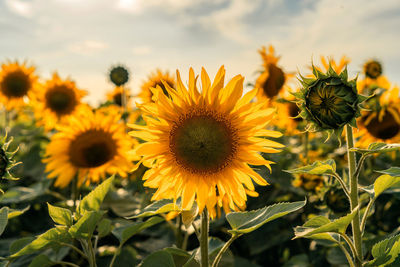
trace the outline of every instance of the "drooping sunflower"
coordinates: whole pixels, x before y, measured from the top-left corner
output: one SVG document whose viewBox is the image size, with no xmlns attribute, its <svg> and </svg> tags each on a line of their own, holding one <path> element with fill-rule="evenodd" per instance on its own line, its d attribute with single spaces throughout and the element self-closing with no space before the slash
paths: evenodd
<svg viewBox="0 0 400 267">
<path fill-rule="evenodd" d="M 127 177 L 127 173 L 131 170 L 133 166 L 131 162 L 132 155 L 127 152 L 133 147 L 133 140 L 126 133 L 124 125 L 120 121 L 120 115 L 117 113 L 112 113 L 105 115 L 104 111 L 95 111 L 88 110 L 69 118 L 66 124 L 57 126 L 58 133 L 52 136 L 50 143 L 46 146 L 46 157 L 43 161 L 47 164 L 45 171 L 49 173 L 48 178 L 57 178 L 54 186 L 61 187 L 65 187 L 77 176 L 78 185 L 98 182 L 105 177 L 106 173 L 111 174 L 118 174 L 123 177 Z"/>
<path fill-rule="evenodd" d="M 396 86 L 384 92 L 379 98 L 378 109 L 372 109 L 363 112 L 361 117 L 358 121 L 359 129 L 355 135 L 358 138 L 357 145 L 364 148 L 368 147 L 369 144 L 374 142 L 395 143 L 400 143 L 400 109 L 399 88 Z"/>
<path fill-rule="evenodd" d="M 107 95 L 107 100 L 113 103 L 118 106 L 122 107 L 123 105 L 122 101 L 123 93 L 125 93 L 126 101 L 126 105 L 129 106 L 131 101 L 130 101 L 132 96 L 131 95 L 130 90 L 121 86 L 116 86 L 113 91 L 108 92 Z"/>
<path fill-rule="evenodd" d="M 258 91 L 257 96 L 258 100 L 265 101 L 269 101 L 274 99 L 279 96 L 285 91 L 284 88 L 286 82 L 292 75 L 284 72 L 282 68 L 277 65 L 280 57 L 275 56 L 275 51 L 274 47 L 270 44 L 267 54 L 266 47 L 263 47 L 258 51 L 262 58 L 263 62 L 263 69 L 256 81 L 255 87 Z"/>
<path fill-rule="evenodd" d="M 374 93 L 376 89 L 380 88 L 383 89 L 389 89 L 391 85 L 386 76 L 383 75 L 383 70 L 382 65 L 379 61 L 375 60 L 368 60 L 364 65 L 363 69 L 364 79 L 360 79 L 357 84 L 357 89 L 358 87 L 359 92 L 368 95 L 370 95 Z"/>
<path fill-rule="evenodd" d="M 26 96 L 28 99 L 32 99 L 37 91 L 37 83 L 38 77 L 34 73 L 36 68 L 32 66 L 28 67 L 25 63 L 21 64 L 17 62 L 10 62 L 6 64 L 2 64 L 0 74 L 0 102 L 5 106 L 7 110 L 17 109 L 27 104 L 25 102 Z"/>
<path fill-rule="evenodd" d="M 117 67 L 113 67 L 110 71 L 109 76 L 110 81 L 116 86 L 121 86 L 127 83 L 129 79 L 129 71 L 123 66 L 115 66 Z"/>
<path fill-rule="evenodd" d="M 169 87 L 174 88 L 176 87 L 176 83 L 174 77 L 169 74 L 169 72 L 163 72 L 159 69 L 155 70 L 157 71 L 151 73 L 148 77 L 148 79 L 144 82 L 143 83 L 141 87 L 141 91 L 139 95 L 143 103 L 153 102 L 152 98 L 153 96 L 151 89 L 156 87 L 159 86 L 163 89 L 164 94 L 167 94 L 167 89 L 166 91 L 165 86 L 162 81 L 163 81 L 168 84 Z"/>
<path fill-rule="evenodd" d="M 135 153 L 143 157 L 141 161 L 151 168 L 144 174 L 145 186 L 158 189 L 151 199 L 156 200 L 167 198 L 176 200 L 180 197 L 183 210 L 190 209 L 195 201 L 200 213 L 206 206 L 211 217 L 215 217 L 221 206 L 227 212 L 244 208 L 248 196 L 257 196 L 253 182 L 262 185 L 267 185 L 266 181 L 248 165 L 263 165 L 269 168 L 272 162 L 263 158 L 258 152 L 274 153 L 284 146 L 264 137 L 279 137 L 282 133 L 264 129 L 274 115 L 274 109 L 266 108 L 265 103 L 250 103 L 257 93 L 255 89 L 242 96 L 244 78 L 240 75 L 236 76 L 224 87 L 225 68 L 221 66 L 212 84 L 206 71 L 202 68 L 201 79 L 202 91 L 197 88 L 194 71 L 190 68 L 189 75 L 188 91 L 182 82 L 177 70 L 177 86 L 175 90 L 164 81 L 166 95 L 160 86 L 151 89 L 157 102 L 139 105 L 147 126 L 130 125 L 134 130 L 129 134 L 146 141 L 135 148 Z"/>
<path fill-rule="evenodd" d="M 83 105 L 80 100 L 87 94 L 86 91 L 77 88 L 75 82 L 68 79 L 62 80 L 57 73 L 53 73 L 52 79 L 48 80 L 41 86 L 41 90 L 38 92 L 33 105 L 38 126 L 44 126 L 46 131 L 52 130 L 57 124 L 66 122 L 69 117 L 78 113 L 81 109 L 86 108 L 84 103 Z"/>
</svg>

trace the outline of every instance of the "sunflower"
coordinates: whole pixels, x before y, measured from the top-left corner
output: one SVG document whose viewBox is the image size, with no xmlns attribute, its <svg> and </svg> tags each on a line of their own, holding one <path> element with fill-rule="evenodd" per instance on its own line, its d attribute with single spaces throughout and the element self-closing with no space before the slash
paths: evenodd
<svg viewBox="0 0 400 267">
<path fill-rule="evenodd" d="M 20 64 L 16 61 L 17 62 L 10 62 L 7 64 L 2 64 L 0 74 L 0 101 L 5 106 L 7 110 L 10 110 L 24 106 L 25 102 L 24 98 L 27 97 L 32 100 L 37 90 L 37 81 L 38 77 L 34 73 L 35 67 L 31 66 L 31 67 L 26 66 L 26 63 Z"/>
<path fill-rule="evenodd" d="M 374 142 L 395 143 L 400 142 L 400 110 L 399 87 L 393 87 L 393 88 L 384 92 L 379 98 L 379 107 L 376 109 L 363 112 L 361 117 L 358 121 L 359 130 L 357 131 L 355 136 L 359 138 L 357 145 L 364 148 L 368 147 L 369 144 Z"/>
<path fill-rule="evenodd" d="M 67 118 L 75 114 L 85 107 L 81 102 L 81 98 L 87 94 L 86 91 L 78 89 L 73 81 L 68 79 L 62 80 L 57 73 L 54 73 L 51 79 L 45 82 L 41 89 L 38 93 L 33 105 L 38 126 L 43 125 L 46 131 L 52 130 L 57 124 L 66 122 Z"/>
<path fill-rule="evenodd" d="M 141 87 L 141 92 L 139 96 L 142 100 L 143 103 L 152 102 L 153 92 L 152 94 L 151 88 L 156 88 L 154 87 L 160 86 L 165 94 L 168 94 L 162 81 L 163 81 L 168 84 L 169 87 L 174 88 L 175 88 L 176 85 L 175 80 L 169 73 L 170 72 L 164 72 L 164 74 L 161 70 L 157 69 L 156 71 L 152 73 L 148 76 L 148 80 L 144 82 L 143 83 Z"/>
<path fill-rule="evenodd" d="M 113 103 L 118 106 L 122 107 L 123 105 L 122 101 L 123 93 L 125 93 L 126 99 L 126 105 L 129 106 L 131 98 L 131 95 L 129 90 L 128 89 L 121 86 L 116 86 L 113 91 L 107 93 L 107 100 Z"/>
<path fill-rule="evenodd" d="M 277 126 L 279 129 L 284 130 L 285 135 L 296 135 L 300 133 L 298 129 L 299 124 L 303 123 L 303 119 L 299 116 L 300 112 L 299 108 L 295 102 L 295 97 L 291 97 L 287 99 L 281 99 L 280 101 L 276 101 L 274 105 L 275 105 L 276 109 L 276 116 L 273 121 L 272 124 Z"/>
<path fill-rule="evenodd" d="M 177 70 L 177 86 L 176 90 L 164 82 L 166 94 L 160 86 L 151 90 L 154 95 L 156 102 L 139 105 L 147 126 L 130 125 L 135 131 L 130 132 L 131 135 L 146 141 L 135 148 L 135 153 L 143 157 L 141 161 L 150 168 L 142 178 L 147 181 L 143 185 L 157 189 L 151 200 L 157 200 L 167 198 L 175 200 L 181 198 L 182 210 L 190 209 L 196 200 L 200 213 L 206 206 L 213 219 L 222 207 L 227 212 L 244 208 L 248 196 L 257 196 L 252 180 L 259 185 L 267 185 L 266 181 L 248 165 L 263 165 L 269 168 L 272 162 L 263 158 L 258 152 L 276 153 L 283 145 L 263 137 L 280 137 L 282 133 L 264 129 L 274 115 L 274 109 L 266 108 L 265 103 L 254 103 L 250 102 L 256 94 L 257 90 L 252 90 L 242 97 L 244 78 L 240 75 L 235 76 L 224 88 L 225 68 L 221 66 L 212 84 L 206 71 L 202 68 L 201 79 L 202 89 L 199 93 L 194 72 L 191 68 L 189 74 L 188 91 L 182 82 Z"/>
<path fill-rule="evenodd" d="M 314 66 L 315 68 L 321 72 L 330 70 L 329 69 L 329 65 L 337 74 L 340 74 L 350 62 L 350 59 L 345 56 L 342 56 L 338 64 L 333 58 L 330 57 L 320 56 L 320 58 L 322 65 L 324 69 L 321 68 L 317 66 Z M 312 66 L 310 66 L 309 69 L 312 70 Z"/>
<path fill-rule="evenodd" d="M 358 81 L 357 86 L 359 92 L 368 95 L 375 93 L 376 89 L 380 88 L 383 89 L 389 89 L 391 85 L 386 76 L 382 75 L 383 74 L 383 70 L 382 66 L 380 62 L 376 60 L 369 60 L 364 64 L 363 71 L 365 78 Z"/>
<path fill-rule="evenodd" d="M 266 47 L 262 47 L 262 49 L 258 51 L 262 58 L 263 62 L 263 69 L 261 73 L 257 79 L 254 87 L 258 90 L 257 97 L 260 100 L 271 100 L 282 94 L 285 90 L 284 91 L 284 86 L 288 79 L 294 75 L 285 73 L 281 67 L 277 66 L 277 64 L 280 58 L 274 55 L 275 51 L 274 47 L 271 44 L 267 54 Z"/>
<path fill-rule="evenodd" d="M 52 136 L 51 140 L 46 149 L 46 157 L 43 161 L 47 164 L 45 171 L 49 173 L 48 177 L 53 178 L 58 177 L 54 185 L 58 187 L 65 187 L 77 176 L 78 185 L 86 184 L 99 182 L 107 173 L 112 174 L 116 173 L 123 177 L 127 177 L 127 172 L 131 170 L 133 166 L 131 162 L 132 155 L 128 152 L 131 148 L 133 144 L 133 140 L 127 136 L 124 125 L 120 122 L 120 116 L 116 113 L 111 113 L 107 115 L 102 111 L 95 111 L 87 110 L 84 112 L 70 117 L 65 125 L 61 125 L 56 128 L 60 131 Z"/>
<path fill-rule="evenodd" d="M 112 83 L 117 86 L 121 86 L 128 82 L 129 78 L 129 73 L 127 69 L 123 66 L 116 66 L 111 69 L 109 74 L 109 78 Z"/>
</svg>

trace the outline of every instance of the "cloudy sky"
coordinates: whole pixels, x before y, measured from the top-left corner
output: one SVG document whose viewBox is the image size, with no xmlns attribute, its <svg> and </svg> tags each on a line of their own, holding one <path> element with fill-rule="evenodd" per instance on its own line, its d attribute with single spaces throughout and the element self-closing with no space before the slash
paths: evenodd
<svg viewBox="0 0 400 267">
<path fill-rule="evenodd" d="M 62 77 L 70 77 L 77 82 L 78 86 L 91 92 L 88 101 L 96 104 L 112 86 L 107 80 L 107 74 L 111 66 L 124 63 L 129 69 L 133 77 L 129 84 L 134 92 L 138 92 L 140 85 L 150 72 L 158 68 L 173 72 L 177 69 L 181 70 L 183 78 L 187 79 L 189 67 L 193 67 L 198 74 L 202 65 L 213 77 L 221 64 L 226 66 L 228 78 L 238 74 L 244 75 L 247 82 L 254 82 L 254 73 L 262 63 L 257 51 L 262 45 L 273 44 L 281 57 L 280 64 L 286 71 L 305 71 L 312 59 L 318 64 L 320 55 L 332 56 L 336 60 L 345 54 L 352 59 L 349 69 L 352 74 L 357 74 L 365 60 L 375 58 L 383 62 L 384 72 L 392 82 L 400 84 L 400 2 L 396 0 L 368 1 L 362 0 L 305 0 L 301 1 L 259 0 L 0 0 L 0 62 L 10 59 L 27 60 L 35 65 L 43 78 L 48 78 L 56 69 Z"/>
</svg>

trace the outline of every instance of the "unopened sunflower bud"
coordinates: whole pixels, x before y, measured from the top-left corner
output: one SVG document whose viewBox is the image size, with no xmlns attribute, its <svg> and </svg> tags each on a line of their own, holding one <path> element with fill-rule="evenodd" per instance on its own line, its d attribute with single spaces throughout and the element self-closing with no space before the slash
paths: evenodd
<svg viewBox="0 0 400 267">
<path fill-rule="evenodd" d="M 382 74 L 382 67 L 381 63 L 375 60 L 368 60 L 364 65 L 364 72 L 367 78 L 376 79 Z"/>
<path fill-rule="evenodd" d="M 117 66 L 117 67 L 112 68 L 109 74 L 109 77 L 111 81 L 112 82 L 117 86 L 121 86 L 128 82 L 129 78 L 129 73 L 127 69 L 121 66 Z"/>
</svg>

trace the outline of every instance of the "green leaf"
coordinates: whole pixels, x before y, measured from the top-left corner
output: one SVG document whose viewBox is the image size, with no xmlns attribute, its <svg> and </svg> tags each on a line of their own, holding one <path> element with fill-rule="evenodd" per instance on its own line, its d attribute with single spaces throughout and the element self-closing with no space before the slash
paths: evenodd
<svg viewBox="0 0 400 267">
<path fill-rule="evenodd" d="M 111 220 L 106 218 L 105 218 L 101 220 L 97 227 L 98 236 L 101 237 L 107 236 L 111 231 L 112 229 Z"/>
<path fill-rule="evenodd" d="M 179 199 L 175 204 L 172 199 L 164 199 L 155 202 L 151 204 L 145 208 L 138 214 L 132 217 L 128 217 L 128 219 L 137 218 L 147 217 L 152 216 L 163 213 L 166 213 L 172 211 L 180 211 Z"/>
<path fill-rule="evenodd" d="M 8 222 L 8 212 L 9 208 L 8 207 L 4 207 L 0 209 L 0 236 L 4 231 Z"/>
<path fill-rule="evenodd" d="M 306 173 L 315 175 L 330 174 L 334 174 L 336 171 L 336 164 L 334 160 L 330 159 L 329 160 L 323 161 L 324 162 L 318 161 L 313 163 L 313 164 L 294 169 L 290 170 L 285 170 L 286 172 L 291 173 Z"/>
<path fill-rule="evenodd" d="M 177 267 L 174 263 L 172 255 L 166 251 L 162 250 L 153 253 L 146 257 L 143 261 L 139 266 L 142 267 Z"/>
<path fill-rule="evenodd" d="M 394 144 L 376 143 L 371 143 L 368 147 L 367 149 L 355 148 L 351 148 L 350 151 L 359 152 L 357 153 L 366 154 L 381 153 L 394 151 L 400 149 L 400 144 Z"/>
<path fill-rule="evenodd" d="M 103 202 L 104 198 L 110 189 L 114 179 L 114 175 L 113 175 L 98 186 L 86 196 L 84 197 L 77 208 L 77 211 L 79 215 L 83 215 L 86 211 L 98 211 L 100 208 L 101 203 Z"/>
<path fill-rule="evenodd" d="M 389 175 L 385 174 L 386 175 L 382 175 L 377 178 L 374 183 L 374 191 L 375 195 L 374 197 L 376 198 L 386 190 L 393 187 L 397 187 L 400 186 L 400 177 L 393 177 Z"/>
<path fill-rule="evenodd" d="M 366 266 L 386 266 L 394 262 L 400 253 L 400 234 L 396 235 L 389 238 L 388 238 L 380 242 L 375 244 L 372 249 L 372 256 L 373 254 L 374 259 L 368 262 Z"/>
<path fill-rule="evenodd" d="M 71 238 L 66 227 L 56 227 L 50 229 L 44 233 L 40 235 L 34 240 L 30 243 L 17 252 L 11 255 L 10 257 L 13 258 L 18 257 L 24 255 L 33 253 L 57 243 L 57 242 L 61 242 L 68 243 Z"/>
<path fill-rule="evenodd" d="M 29 265 L 28 267 L 49 267 L 55 265 L 56 263 L 52 261 L 45 255 L 41 254 L 41 255 L 36 256 Z"/>
<path fill-rule="evenodd" d="M 68 232 L 75 238 L 90 238 L 93 234 L 94 231 L 97 224 L 103 216 L 104 212 L 98 211 L 86 211 L 80 219 L 73 225 L 69 228 Z"/>
<path fill-rule="evenodd" d="M 300 209 L 306 204 L 306 201 L 297 201 L 299 202 L 285 203 L 279 203 L 269 206 L 257 210 L 245 212 L 233 212 L 226 215 L 227 220 L 233 230 L 227 230 L 233 234 L 242 234 L 251 232 L 262 226 L 264 224 L 268 222 Z"/>
<path fill-rule="evenodd" d="M 117 237 L 120 242 L 120 245 L 122 245 L 130 238 L 134 235 L 142 231 L 143 230 L 152 226 L 159 223 L 164 220 L 163 218 L 156 216 L 157 217 L 153 217 L 146 221 L 142 222 L 138 222 L 132 223 L 128 225 L 116 228 L 111 232 Z"/>
<path fill-rule="evenodd" d="M 165 251 L 171 254 L 173 258 L 175 266 L 190 267 L 200 267 L 199 263 L 194 259 L 196 253 L 194 252 L 191 254 L 187 252 L 184 250 L 174 247 L 167 247 L 169 248 L 164 248 L 163 251 Z"/>
<path fill-rule="evenodd" d="M 13 219 L 11 218 L 17 217 L 21 215 L 27 211 L 28 209 L 29 211 L 30 205 L 28 205 L 28 206 L 24 208 L 19 210 L 15 209 L 9 209 L 8 215 L 8 219 Z"/>
<path fill-rule="evenodd" d="M 389 175 L 393 177 L 400 177 L 400 167 L 392 167 L 386 170 L 378 171 L 376 171 L 376 172 Z"/>
<path fill-rule="evenodd" d="M 353 210 L 353 212 L 333 221 L 329 221 L 325 220 L 324 225 L 323 220 L 319 218 L 318 224 L 308 224 L 308 226 L 301 226 L 295 228 L 295 237 L 292 239 L 301 238 L 310 238 L 314 235 L 324 233 L 337 233 L 344 234 L 348 226 L 351 222 L 354 217 L 357 213 L 358 207 Z M 314 225 L 319 227 L 314 227 L 310 225 Z M 320 223 L 323 225 L 318 226 Z"/>
<path fill-rule="evenodd" d="M 27 236 L 29 237 L 24 237 L 20 239 L 16 240 L 13 242 L 11 244 L 9 248 L 9 254 L 13 254 L 17 252 L 30 243 L 36 239 L 34 236 Z"/>
<path fill-rule="evenodd" d="M 304 223 L 305 224 L 301 227 L 308 228 L 317 228 L 330 223 L 331 221 L 327 218 L 323 216 L 316 216 Z M 333 242 L 337 242 L 337 241 L 332 235 L 334 234 L 326 233 L 318 233 L 320 234 L 316 234 L 306 237 L 312 239 L 324 240 L 328 240 Z"/>
<path fill-rule="evenodd" d="M 52 204 L 47 203 L 48 205 L 49 214 L 53 221 L 61 225 L 70 226 L 73 224 L 72 212 L 70 210 L 63 208 L 50 205 Z"/>
<path fill-rule="evenodd" d="M 186 228 L 188 228 L 190 227 L 197 216 L 198 214 L 198 207 L 196 203 L 196 201 L 192 206 L 190 210 L 183 210 L 181 213 L 182 221 Z"/>
</svg>

